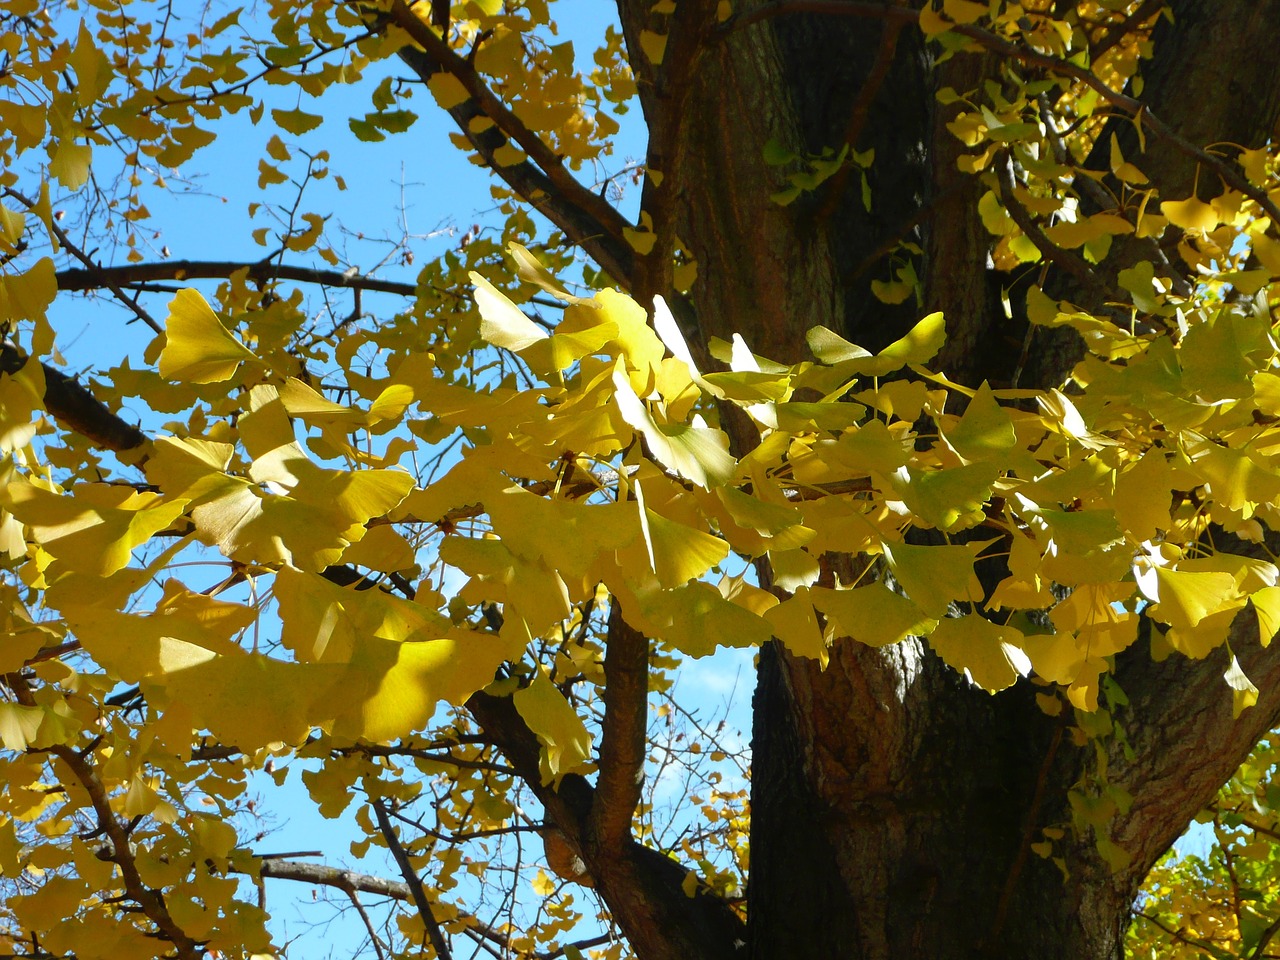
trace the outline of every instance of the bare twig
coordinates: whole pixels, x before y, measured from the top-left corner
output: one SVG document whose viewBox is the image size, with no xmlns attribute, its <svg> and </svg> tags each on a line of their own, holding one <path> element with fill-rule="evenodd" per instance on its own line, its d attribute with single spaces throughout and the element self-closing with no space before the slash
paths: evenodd
<svg viewBox="0 0 1280 960">
<path fill-rule="evenodd" d="M 348 889 L 347 894 L 356 912 L 364 924 L 378 960 L 385 960 L 385 955 L 380 938 L 377 933 L 375 928 L 356 891 Z"/>
<path fill-rule="evenodd" d="M 163 333 L 163 327 L 140 305 L 135 297 L 131 297 L 117 284 L 104 278 L 101 285 L 106 287 L 116 298 L 156 333 Z M 101 275 L 103 268 L 78 246 L 56 222 L 50 220 L 49 226 L 61 245 L 83 264 L 87 271 Z M 4 194 L 18 201 L 32 211 L 37 207 L 36 203 L 12 188 L 6 188 Z"/>
</svg>

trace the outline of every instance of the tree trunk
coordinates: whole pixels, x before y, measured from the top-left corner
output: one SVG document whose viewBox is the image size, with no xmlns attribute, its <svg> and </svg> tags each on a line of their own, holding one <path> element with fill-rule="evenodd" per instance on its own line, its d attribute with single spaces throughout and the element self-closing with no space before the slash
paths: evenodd
<svg viewBox="0 0 1280 960">
<path fill-rule="evenodd" d="M 1280 714 L 1280 697 L 1264 694 L 1257 707 L 1233 722 L 1222 651 L 1199 663 L 1176 657 L 1155 664 L 1144 641 L 1120 658 L 1115 677 L 1134 702 L 1104 744 L 1108 786 L 1129 797 L 1095 837 L 1073 814 L 1072 800 L 1093 802 L 1087 779 L 1100 763 L 1096 742 L 1078 743 L 1069 706 L 1058 718 L 1045 715 L 1027 681 L 995 697 L 979 691 L 915 640 L 877 651 L 847 639 L 836 643 L 826 670 L 775 645 L 762 651 L 755 703 L 748 953 L 755 960 L 854 958 L 1120 957 L 1132 900 L 1147 870 Z M 678 104 L 640 69 L 641 98 L 662 162 L 674 233 L 697 258 L 699 279 L 690 295 L 703 345 L 740 331 L 756 353 L 788 362 L 805 358 L 804 331 L 823 323 L 873 351 L 899 337 L 926 309 L 946 311 L 949 340 L 941 362 L 963 383 L 1007 385 L 1026 360 L 1022 387 L 1054 384 L 1079 353 L 1073 335 L 1053 340 L 1006 316 L 999 300 L 1007 279 L 988 270 L 989 239 L 976 208 L 988 186 L 955 168 L 964 149 L 945 128 L 955 109 L 938 106 L 937 90 L 975 91 L 1006 66 L 996 55 L 961 54 L 935 65 L 918 29 L 886 18 L 795 13 L 765 17 L 721 37 L 701 55 Z M 1178 2 L 1158 32 L 1142 96 L 1168 127 L 1201 147 L 1223 141 L 1258 147 L 1276 126 L 1280 70 L 1280 2 Z M 795 168 L 765 163 L 766 142 L 802 158 L 842 147 L 874 151 L 867 208 L 856 169 L 783 206 L 771 199 Z M 1196 164 L 1150 137 L 1140 163 L 1168 200 L 1189 196 Z M 892 280 L 893 256 L 910 260 L 923 285 L 923 299 L 887 307 L 870 293 L 871 280 Z M 1280 666 L 1248 641 L 1255 632 L 1250 614 L 1237 623 L 1232 642 L 1261 689 Z M 618 0 L 631 49 L 653 14 L 648 0 Z M 1031 849 L 1047 826 L 1064 828 L 1048 860 Z M 1097 840 L 1113 836 L 1130 861 L 1105 860 Z M 900 239 L 914 242 L 918 256 L 895 250 Z M 1127 156 L 1139 150 L 1125 133 Z"/>
</svg>

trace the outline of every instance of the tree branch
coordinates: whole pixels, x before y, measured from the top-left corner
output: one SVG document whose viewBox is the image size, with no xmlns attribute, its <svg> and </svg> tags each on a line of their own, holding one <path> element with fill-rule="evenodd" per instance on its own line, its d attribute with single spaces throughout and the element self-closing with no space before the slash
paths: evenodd
<svg viewBox="0 0 1280 960">
<path fill-rule="evenodd" d="M 539 764 L 540 745 L 515 708 L 510 697 L 495 697 L 482 691 L 472 695 L 465 704 L 487 736 L 491 738 L 541 802 L 546 815 L 585 864 L 612 916 L 640 960 L 732 960 L 745 940 L 745 926 L 727 903 L 709 891 L 700 889 L 691 898 L 683 888 L 690 871 L 662 853 L 628 839 L 620 850 L 608 850 L 586 842 L 597 793 L 583 777 L 573 774 L 562 776 L 558 787 L 542 782 Z"/>
<path fill-rule="evenodd" d="M 78 382 L 45 363 L 41 363 L 46 386 L 44 399 L 45 409 L 62 427 L 85 437 L 99 447 L 117 453 L 122 453 L 145 446 L 149 440 L 141 430 L 123 420 L 111 411 Z M 0 371 L 12 375 L 22 369 L 29 359 L 11 343 L 0 343 Z"/>
<path fill-rule="evenodd" d="M 103 268 L 69 238 L 66 232 L 54 221 L 50 219 L 49 224 L 51 231 L 62 246 L 84 265 L 86 271 L 102 276 Z M 105 286 L 125 306 L 156 333 L 162 333 L 163 329 L 138 302 L 136 297 L 130 297 L 116 284 L 104 277 L 100 285 Z M 31 210 L 35 211 L 36 203 L 12 188 L 5 188 L 4 194 L 13 198 Z"/>
<path fill-rule="evenodd" d="M 201 279 L 225 279 L 242 270 L 247 270 L 247 277 L 256 282 L 285 280 L 329 287 L 390 294 L 407 297 L 417 296 L 418 284 L 386 280 L 348 271 L 327 270 L 291 264 L 278 264 L 267 261 L 220 261 L 174 260 L 98 268 L 92 271 L 85 269 L 66 269 L 55 274 L 59 291 L 84 291 L 99 288 L 108 280 L 124 288 L 138 288 L 161 281 L 187 281 Z M 564 304 L 552 298 L 533 296 L 528 301 L 546 307 L 563 309 Z M 469 292 L 436 288 L 437 292 L 454 295 L 461 300 L 471 300 Z"/>
<path fill-rule="evenodd" d="M 1089 266 L 1082 258 L 1050 241 L 1039 226 L 1019 203 L 1014 195 L 1015 183 L 1012 157 L 1006 152 L 1002 152 L 995 164 L 1000 187 L 1000 199 L 1014 221 L 1045 259 L 1060 266 L 1085 288 L 1101 288 L 1101 283 Z"/>
<path fill-rule="evenodd" d="M 381 832 L 409 890 L 410 897 L 422 920 L 429 940 L 439 960 L 452 960 L 452 956 L 442 931 L 432 911 L 423 886 L 389 818 L 384 804 L 381 798 L 370 796 L 369 800 Z"/>
<path fill-rule="evenodd" d="M 282 279 L 331 287 L 355 289 L 413 297 L 417 288 L 415 284 L 389 281 L 366 276 L 350 271 L 328 270 L 268 262 L 174 260 L 89 269 L 67 269 L 56 273 L 59 291 L 84 291 L 112 284 L 122 287 L 157 281 L 180 281 L 227 278 L 238 271 L 247 270 L 247 277 L 257 283 Z"/>
<path fill-rule="evenodd" d="M 603 851 L 618 852 L 631 839 L 633 817 L 641 797 L 646 744 L 648 704 L 649 640 L 624 620 L 619 600 L 615 596 L 610 611 L 604 663 L 606 682 L 602 695 L 604 704 L 597 784 L 590 827 L 591 842 Z"/>
<path fill-rule="evenodd" d="M 593 258 L 619 285 L 629 289 L 633 281 L 634 252 L 623 236 L 623 230 L 632 225 L 607 202 L 576 180 L 546 142 L 531 130 L 492 92 L 478 72 L 415 14 L 407 0 L 392 0 L 391 18 L 421 49 L 404 47 L 399 55 L 425 82 L 443 70 L 458 80 L 470 95 L 467 100 L 447 110 L 473 147 L 479 152 L 488 167 Z M 529 159 L 505 165 L 495 158 L 495 151 L 510 142 L 519 146 Z M 474 121 L 483 117 L 494 125 L 476 132 Z"/>
</svg>

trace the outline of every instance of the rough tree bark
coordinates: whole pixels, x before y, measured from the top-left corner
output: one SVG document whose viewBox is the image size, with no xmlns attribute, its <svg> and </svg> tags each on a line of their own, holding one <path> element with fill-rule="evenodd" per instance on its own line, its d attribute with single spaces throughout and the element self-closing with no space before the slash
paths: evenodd
<svg viewBox="0 0 1280 960">
<path fill-rule="evenodd" d="M 879 651 L 844 640 L 825 671 L 778 648 L 763 651 L 755 703 L 752 851 L 747 952 L 755 959 L 804 958 L 1119 957 L 1133 895 L 1146 872 L 1264 731 L 1280 720 L 1280 694 L 1265 692 L 1257 707 L 1233 723 L 1221 652 L 1198 663 L 1176 656 L 1157 664 L 1143 642 L 1121 660 L 1116 678 L 1133 703 L 1120 717 L 1134 758 L 1113 746 L 1108 779 L 1135 798 L 1112 828 L 1132 865 L 1115 875 L 1091 842 L 1065 843 L 1066 873 L 1027 850 L 1042 827 L 1069 819 L 1067 792 L 1094 759 L 1063 735 L 1064 723 L 1039 711 L 1026 684 L 993 698 L 973 688 L 918 643 Z M 674 117 L 670 92 L 641 75 L 642 101 L 661 156 L 675 232 L 698 259 L 700 279 L 691 296 L 704 339 L 740 331 L 760 354 L 789 361 L 804 357 L 804 330 L 820 322 L 873 349 L 892 341 L 919 315 L 916 303 L 888 308 L 869 294 L 872 278 L 888 279 L 886 249 L 898 237 L 914 239 L 925 251 L 916 265 L 928 308 L 946 310 L 950 342 L 943 359 L 949 373 L 966 383 L 1008 383 L 1028 332 L 999 308 L 1000 279 L 987 272 L 987 238 L 976 209 L 983 187 L 954 168 L 962 147 L 944 127 L 950 113 L 935 100 L 941 86 L 969 91 L 1000 70 L 998 54 L 965 54 L 935 66 L 919 32 L 892 19 L 809 12 L 793 3 L 794 11 L 761 18 L 702 49 Z M 1144 67 L 1142 100 L 1175 132 L 1195 144 L 1262 145 L 1275 127 L 1280 83 L 1280 3 L 1245 0 L 1208 4 L 1179 0 L 1156 29 L 1154 59 Z M 857 182 L 836 182 L 783 208 L 768 199 L 783 183 L 761 155 L 768 139 L 809 154 L 843 143 L 877 152 L 870 175 L 874 204 L 866 211 Z M 1142 165 L 1167 198 L 1189 196 L 1197 164 L 1167 144 L 1149 140 Z M 1074 342 L 1032 342 L 1021 386 L 1050 385 L 1076 355 Z M 1280 656 L 1250 647 L 1251 615 L 1237 623 L 1235 645 L 1262 691 L 1276 691 Z M 619 0 L 624 27 L 633 41 L 650 22 L 649 2 Z M 1139 150 L 1130 121 L 1114 121 L 1128 153 Z M 1219 193 L 1217 177 L 1200 172 L 1200 195 Z M 1091 293 L 1072 288 L 1073 300 L 1089 306 Z"/>
</svg>

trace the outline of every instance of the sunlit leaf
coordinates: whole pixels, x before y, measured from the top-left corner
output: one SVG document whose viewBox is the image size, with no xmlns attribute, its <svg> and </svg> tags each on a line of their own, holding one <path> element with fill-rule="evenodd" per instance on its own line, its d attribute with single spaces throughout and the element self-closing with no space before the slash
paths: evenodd
<svg viewBox="0 0 1280 960">
<path fill-rule="evenodd" d="M 159 359 L 159 369 L 162 377 L 196 383 L 208 383 L 228 380 L 243 361 L 255 359 L 254 354 L 233 337 L 213 312 L 198 291 L 187 287 L 178 293 L 170 303 L 170 313 L 166 326 L 166 342 Z"/>
<path fill-rule="evenodd" d="M 530 684 L 514 693 L 512 699 L 520 715 L 543 747 L 540 759 L 543 783 L 557 782 L 564 774 L 579 770 L 588 763 L 591 755 L 591 738 L 582 721 L 563 695 L 544 673 L 538 673 Z"/>
</svg>

